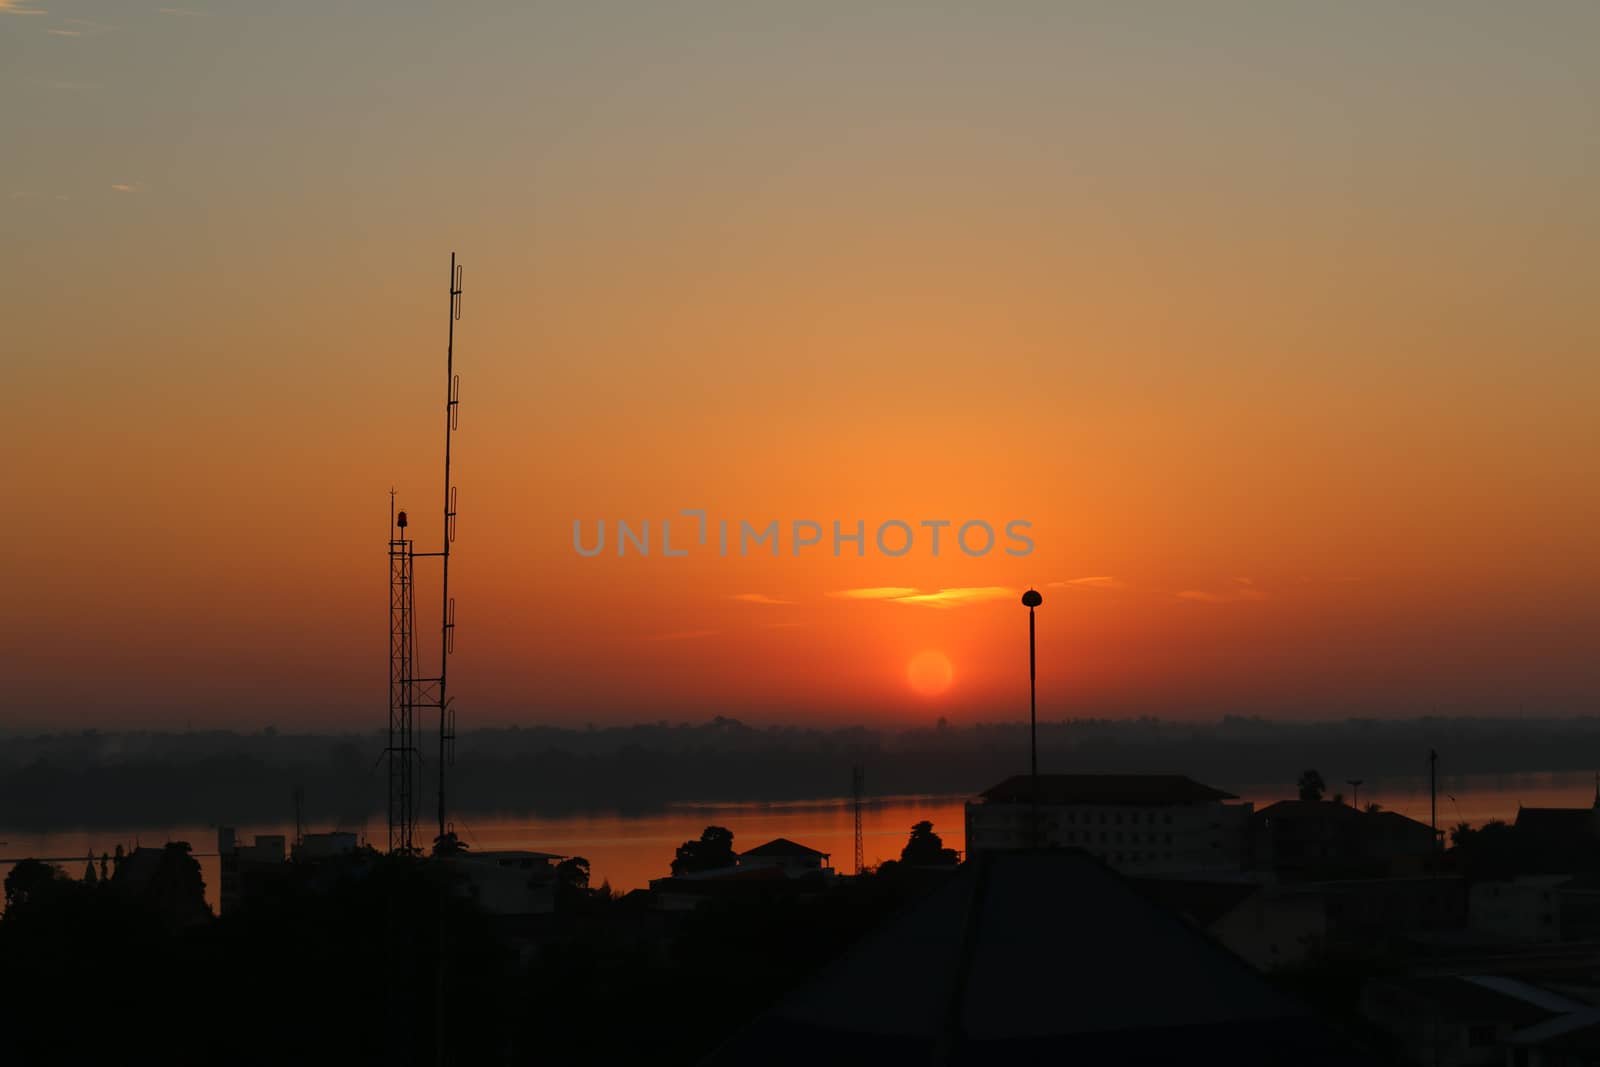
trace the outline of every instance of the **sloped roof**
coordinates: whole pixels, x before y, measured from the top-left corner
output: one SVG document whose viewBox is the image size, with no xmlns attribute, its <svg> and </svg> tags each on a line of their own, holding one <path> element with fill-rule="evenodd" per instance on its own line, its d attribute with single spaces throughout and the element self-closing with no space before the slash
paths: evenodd
<svg viewBox="0 0 1600 1067">
<path fill-rule="evenodd" d="M 739 854 L 741 858 L 818 857 L 825 857 L 829 854 L 804 846 L 786 838 L 778 838 Z"/>
<path fill-rule="evenodd" d="M 1357 817 L 1362 813 L 1349 805 L 1328 800 L 1311 801 L 1295 799 L 1277 801 L 1257 810 L 1254 814 L 1259 818 L 1303 818 L 1348 819 Z"/>
<path fill-rule="evenodd" d="M 1365 825 L 1381 825 L 1393 829 L 1431 831 L 1429 826 L 1399 812 L 1383 809 L 1373 812 L 1329 800 L 1310 801 L 1294 799 L 1275 802 L 1257 810 L 1254 815 L 1259 819 L 1328 819 L 1363 820 Z"/>
<path fill-rule="evenodd" d="M 879 927 L 817 976 L 765 1012 L 704 1062 L 714 1065 L 753 1063 L 776 1065 L 919 1063 L 971 1064 L 1019 1061 L 1164 1064 L 1196 1063 L 1333 1065 L 1361 1062 L 1344 1039 L 1204 934 L 1135 893 L 1125 880 L 1080 851 L 981 854 L 931 894 Z"/>
<path fill-rule="evenodd" d="M 1182 775 L 1156 774 L 1050 774 L 1038 776 L 1039 802 L 1046 804 L 1091 804 L 1135 806 L 1186 804 L 1238 799 L 1235 795 L 1202 784 Z M 1023 803 L 1032 801 L 1032 781 L 1030 775 L 1018 775 L 1007 779 L 980 794 L 989 802 Z"/>
</svg>

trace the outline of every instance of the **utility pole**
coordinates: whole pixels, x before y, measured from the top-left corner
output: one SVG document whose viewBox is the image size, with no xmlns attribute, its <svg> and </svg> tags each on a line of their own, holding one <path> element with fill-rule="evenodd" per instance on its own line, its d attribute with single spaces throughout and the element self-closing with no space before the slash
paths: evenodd
<svg viewBox="0 0 1600 1067">
<path fill-rule="evenodd" d="M 1433 834 L 1435 852 L 1439 850 L 1440 840 L 1436 816 L 1437 800 L 1437 769 L 1438 755 L 1435 749 L 1429 750 L 1430 807 L 1430 824 Z"/>
<path fill-rule="evenodd" d="M 1037 755 L 1036 670 L 1036 646 L 1035 609 L 1042 604 L 1042 595 L 1030 587 L 1022 596 L 1022 603 L 1029 608 L 1029 666 L 1030 688 L 1030 781 L 1031 815 L 1030 846 L 1035 849 L 1040 847 L 1038 762 Z"/>
</svg>

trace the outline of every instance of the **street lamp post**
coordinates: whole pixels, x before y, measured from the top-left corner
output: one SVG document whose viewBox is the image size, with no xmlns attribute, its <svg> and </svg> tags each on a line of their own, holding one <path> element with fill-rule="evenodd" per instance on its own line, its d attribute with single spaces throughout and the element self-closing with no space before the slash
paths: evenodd
<svg viewBox="0 0 1600 1067">
<path fill-rule="evenodd" d="M 1030 793 L 1032 806 L 1031 819 L 1031 846 L 1038 849 L 1040 843 L 1038 810 L 1039 804 L 1039 793 L 1037 747 L 1036 682 L 1035 608 L 1042 604 L 1042 595 L 1030 587 L 1022 596 L 1021 601 L 1029 610 L 1029 664 L 1030 686 Z"/>
</svg>

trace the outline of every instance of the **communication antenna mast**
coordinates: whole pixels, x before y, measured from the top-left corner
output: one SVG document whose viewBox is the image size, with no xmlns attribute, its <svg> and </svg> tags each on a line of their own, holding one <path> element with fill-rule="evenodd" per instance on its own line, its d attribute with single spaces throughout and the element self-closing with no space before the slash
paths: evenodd
<svg viewBox="0 0 1600 1067">
<path fill-rule="evenodd" d="M 450 468 L 452 439 L 458 423 L 459 377 L 453 370 L 453 342 L 454 324 L 461 316 L 463 269 L 452 252 L 449 285 L 449 316 L 447 338 L 443 520 L 442 528 L 441 637 L 438 686 L 439 737 L 438 742 L 438 836 L 443 837 L 447 831 L 446 812 L 446 768 L 454 761 L 455 713 L 446 694 L 447 663 L 453 649 L 455 604 L 449 592 L 449 569 L 450 547 L 456 535 L 456 489 L 451 482 Z"/>
<path fill-rule="evenodd" d="M 449 552 L 456 535 L 457 491 L 450 478 L 451 445 L 458 422 L 460 382 L 453 368 L 453 324 L 460 319 L 463 271 L 452 252 L 449 281 L 449 322 L 447 340 L 442 542 L 439 552 L 418 552 L 406 533 L 407 513 L 394 511 L 394 494 L 391 490 L 391 647 L 389 840 L 390 851 L 415 852 L 416 814 L 414 768 L 421 758 L 414 734 L 417 711 L 438 710 L 438 768 L 437 813 L 439 838 L 448 832 L 446 799 L 447 767 L 454 762 L 455 712 L 446 688 L 447 666 L 454 647 L 455 605 L 449 589 Z M 440 647 L 437 676 L 420 676 L 416 648 L 414 563 L 417 558 L 436 557 L 441 560 Z"/>
</svg>

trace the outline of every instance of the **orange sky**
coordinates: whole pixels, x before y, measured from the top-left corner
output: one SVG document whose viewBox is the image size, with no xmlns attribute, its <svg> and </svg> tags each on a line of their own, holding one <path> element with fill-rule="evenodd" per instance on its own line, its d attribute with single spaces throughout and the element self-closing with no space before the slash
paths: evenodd
<svg viewBox="0 0 1600 1067">
<path fill-rule="evenodd" d="M 670 17 L 653 6 L 336 9 L 215 4 L 189 16 L 44 1 L 0 4 L 0 144 L 0 316 L 10 411 L 4 425 L 4 721 L 17 727 L 175 725 L 375 727 L 385 720 L 387 490 L 396 485 L 426 549 L 437 541 L 446 265 L 454 248 L 467 268 L 457 351 L 462 393 L 455 683 L 462 722 L 741 718 L 793 722 L 994 720 L 1026 714 L 1025 586 L 1039 586 L 1042 715 L 1592 713 L 1599 686 L 1599 316 L 1593 298 L 1600 83 L 1586 50 L 1600 28 L 1594 8 L 1550 6 L 1535 20 L 1493 7 L 1296 9 L 1022 5 L 991 15 L 943 7 L 693 5 Z M 732 521 L 1030 520 L 1032 555 L 790 556 L 579 559 L 571 522 L 659 520 L 695 506 Z M 952 606 L 835 595 L 886 586 L 926 590 L 1003 587 L 1013 594 Z M 954 684 L 938 697 L 912 691 L 906 663 L 924 648 L 949 657 Z"/>
</svg>

